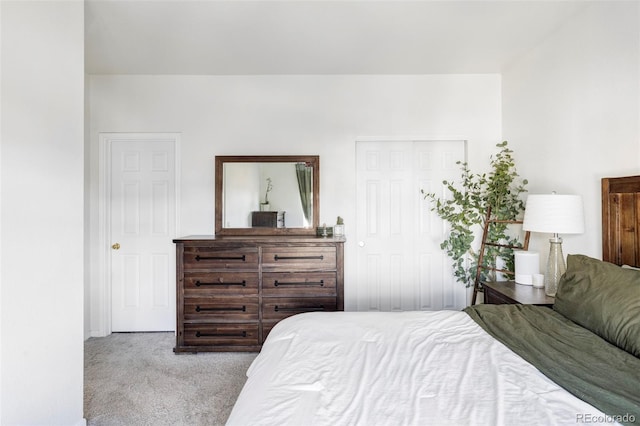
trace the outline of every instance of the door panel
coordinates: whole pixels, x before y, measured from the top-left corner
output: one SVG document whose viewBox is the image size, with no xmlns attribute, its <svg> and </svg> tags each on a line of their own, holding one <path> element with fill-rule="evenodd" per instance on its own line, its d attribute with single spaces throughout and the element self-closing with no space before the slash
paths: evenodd
<svg viewBox="0 0 640 426">
<path fill-rule="evenodd" d="M 445 194 L 443 180 L 456 180 L 459 174 L 458 160 L 464 161 L 465 155 L 464 141 L 416 141 L 390 142 L 357 142 L 357 224 L 356 235 L 358 244 L 357 275 L 357 310 L 381 311 L 456 309 L 466 306 L 466 291 L 463 285 L 453 282 L 449 260 L 439 246 L 445 235 L 445 226 L 422 197 L 420 190 Z"/>
<path fill-rule="evenodd" d="M 110 207 L 112 256 L 111 285 L 112 294 L 111 307 L 112 331 L 170 331 L 175 329 L 175 255 L 172 240 L 175 236 L 176 201 L 175 140 L 142 139 L 111 140 L 110 149 Z"/>
</svg>

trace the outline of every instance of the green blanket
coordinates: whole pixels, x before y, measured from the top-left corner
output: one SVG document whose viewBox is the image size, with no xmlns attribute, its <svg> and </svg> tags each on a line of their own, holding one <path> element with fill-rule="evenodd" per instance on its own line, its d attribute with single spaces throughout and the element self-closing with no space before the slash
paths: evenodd
<svg viewBox="0 0 640 426">
<path fill-rule="evenodd" d="M 463 310 L 487 332 L 535 367 L 553 381 L 574 395 L 604 412 L 614 420 L 624 424 L 640 424 L 640 359 L 612 345 L 590 331 L 581 327 L 549 308 L 527 305 L 474 305 Z"/>
</svg>

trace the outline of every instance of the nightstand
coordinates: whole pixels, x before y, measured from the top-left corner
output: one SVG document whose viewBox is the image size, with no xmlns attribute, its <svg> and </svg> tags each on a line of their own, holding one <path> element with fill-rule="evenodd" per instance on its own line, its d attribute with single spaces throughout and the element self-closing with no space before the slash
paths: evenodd
<svg viewBox="0 0 640 426">
<path fill-rule="evenodd" d="M 484 289 L 485 299 L 485 303 L 490 304 L 528 304 L 552 307 L 555 301 L 554 297 L 548 296 L 544 293 L 544 288 L 536 288 L 530 285 L 524 285 L 518 284 L 513 281 L 508 281 L 488 282 L 482 281 L 481 283 Z"/>
</svg>

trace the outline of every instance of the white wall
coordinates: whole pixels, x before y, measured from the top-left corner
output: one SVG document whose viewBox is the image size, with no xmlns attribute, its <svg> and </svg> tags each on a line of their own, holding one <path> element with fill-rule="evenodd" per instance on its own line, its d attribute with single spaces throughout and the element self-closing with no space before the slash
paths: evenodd
<svg viewBox="0 0 640 426">
<path fill-rule="evenodd" d="M 639 103 L 639 15 L 637 2 L 609 3 L 600 2 L 592 5 L 559 29 L 554 34 L 503 72 L 503 135 L 515 150 L 521 175 L 529 179 L 529 193 L 548 193 L 552 192 L 580 194 L 584 197 L 586 229 L 584 235 L 563 235 L 564 254 L 579 253 L 601 258 L 601 210 L 600 181 L 602 177 L 640 174 Z M 541 251 L 541 260 L 546 264 L 550 235 L 533 234 L 530 249 Z"/>
<path fill-rule="evenodd" d="M 258 164 L 244 163 L 234 163 L 224 167 L 223 176 L 223 180 L 226 184 L 223 188 L 223 204 L 225 208 L 222 213 L 223 214 L 222 221 L 224 227 L 233 228 L 245 228 L 251 226 L 251 212 L 259 209 L 261 197 L 260 183 L 261 179 L 260 172 Z M 227 210 L 234 214 L 226 214 Z"/>
<path fill-rule="evenodd" d="M 1 346 L 0 425 L 83 425 L 83 179 L 84 7 L 81 1 L 14 2 L 3 0 L 0 4 L 2 37 L 1 100 L 1 189 L 0 193 L 1 233 L 0 277 L 2 290 L 0 326 Z"/>
<path fill-rule="evenodd" d="M 469 140 L 469 162 L 486 162 L 500 140 L 500 78 L 496 75 L 433 75 L 429 76 L 90 76 L 90 120 L 92 187 L 97 188 L 98 138 L 99 132 L 182 132 L 181 233 L 186 234 L 213 234 L 214 227 L 214 155 L 258 155 L 293 154 L 320 155 L 321 191 L 320 223 L 333 224 L 338 214 L 345 219 L 347 234 L 355 228 L 355 141 L 360 138 L 402 139 L 414 137 L 423 138 Z M 354 308 L 349 286 L 355 272 L 355 241 L 348 239 L 345 256 L 346 309 Z M 94 295 L 98 293 L 96 271 L 92 271 L 92 334 L 100 329 L 100 306 Z M 92 192 L 92 250 L 97 240 L 97 191 Z M 93 256 L 92 266 L 98 263 Z"/>
</svg>

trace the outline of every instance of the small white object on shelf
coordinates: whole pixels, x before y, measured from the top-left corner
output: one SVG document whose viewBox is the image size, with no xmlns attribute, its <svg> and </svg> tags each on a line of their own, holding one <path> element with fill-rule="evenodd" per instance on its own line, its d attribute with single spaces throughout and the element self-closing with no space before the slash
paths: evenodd
<svg viewBox="0 0 640 426">
<path fill-rule="evenodd" d="M 533 285 L 533 275 L 539 273 L 539 253 L 532 251 L 514 251 L 515 263 L 515 282 L 519 284 L 528 285 Z"/>
</svg>

